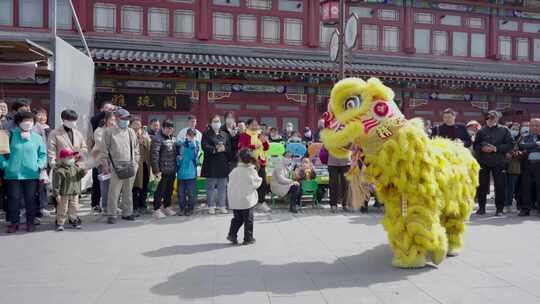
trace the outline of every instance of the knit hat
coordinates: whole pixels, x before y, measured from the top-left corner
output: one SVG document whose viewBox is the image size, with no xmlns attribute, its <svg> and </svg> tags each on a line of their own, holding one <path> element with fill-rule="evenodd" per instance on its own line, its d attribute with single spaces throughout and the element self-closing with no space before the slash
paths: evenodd
<svg viewBox="0 0 540 304">
<path fill-rule="evenodd" d="M 59 159 L 67 158 L 68 157 L 75 156 L 79 154 L 79 152 L 76 152 L 68 148 L 62 148 L 59 153 Z"/>
</svg>

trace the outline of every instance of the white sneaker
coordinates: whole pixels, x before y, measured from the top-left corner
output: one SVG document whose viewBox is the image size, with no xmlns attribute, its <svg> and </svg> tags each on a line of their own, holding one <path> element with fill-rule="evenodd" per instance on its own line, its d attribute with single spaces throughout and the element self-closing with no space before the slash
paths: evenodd
<svg viewBox="0 0 540 304">
<path fill-rule="evenodd" d="M 164 210 L 164 214 L 167 216 L 173 216 L 177 214 L 171 207 L 166 208 Z"/>
<path fill-rule="evenodd" d="M 225 208 L 219 208 L 219 212 L 222 214 L 228 214 L 228 210 Z"/>
<path fill-rule="evenodd" d="M 212 215 L 215 214 L 215 208 L 211 207 L 208 209 L 208 213 Z"/>
<path fill-rule="evenodd" d="M 45 209 L 41 209 L 41 213 L 43 217 L 50 217 L 51 213 L 49 210 Z"/>
<path fill-rule="evenodd" d="M 167 215 L 163 214 L 163 212 L 159 209 L 155 211 L 154 210 L 153 217 L 157 219 L 162 219 L 167 217 L 165 216 Z"/>
<path fill-rule="evenodd" d="M 265 203 L 267 202 L 262 202 L 264 203 L 260 203 L 258 208 L 259 210 L 260 211 L 266 213 L 271 211 L 271 208 Z"/>
</svg>

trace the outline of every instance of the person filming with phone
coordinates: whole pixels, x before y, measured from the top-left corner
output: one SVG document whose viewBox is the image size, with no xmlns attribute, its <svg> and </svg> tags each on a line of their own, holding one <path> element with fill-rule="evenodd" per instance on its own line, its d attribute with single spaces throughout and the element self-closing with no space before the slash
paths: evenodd
<svg viewBox="0 0 540 304">
<path fill-rule="evenodd" d="M 475 138 L 474 147 L 477 159 L 481 167 L 479 175 L 479 186 L 477 195 L 479 207 L 476 214 L 481 215 L 485 214 L 486 198 L 490 190 L 490 175 L 493 175 L 495 190 L 495 197 L 496 211 L 495 216 L 501 216 L 503 212 L 505 197 L 505 170 L 506 164 L 505 155 L 513 149 L 513 140 L 510 131 L 507 127 L 498 124 L 500 117 L 496 111 L 489 111 L 486 115 L 486 125 L 479 130 Z"/>
</svg>

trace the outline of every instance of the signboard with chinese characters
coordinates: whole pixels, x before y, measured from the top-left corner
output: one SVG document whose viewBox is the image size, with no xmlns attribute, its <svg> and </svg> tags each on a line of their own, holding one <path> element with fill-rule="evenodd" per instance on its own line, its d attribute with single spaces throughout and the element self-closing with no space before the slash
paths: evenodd
<svg viewBox="0 0 540 304">
<path fill-rule="evenodd" d="M 172 111 L 187 112 L 191 110 L 191 95 L 177 95 L 155 94 L 135 94 L 113 93 L 96 93 L 96 103 L 99 104 L 104 101 L 111 100 L 115 105 L 126 109 L 129 111 L 156 111 L 160 112 L 167 111 Z"/>
<path fill-rule="evenodd" d="M 282 94 L 288 92 L 287 88 L 286 86 L 278 85 L 253 84 L 239 84 L 221 83 L 217 83 L 213 85 L 214 90 L 229 92 L 248 92 L 271 93 L 278 93 Z"/>
<path fill-rule="evenodd" d="M 178 90 L 188 90 L 188 87 L 190 87 L 187 82 L 179 82 L 171 80 L 155 81 L 128 80 L 110 79 L 97 79 L 97 86 L 100 87 L 126 88 L 143 88 L 147 89 Z"/>
</svg>

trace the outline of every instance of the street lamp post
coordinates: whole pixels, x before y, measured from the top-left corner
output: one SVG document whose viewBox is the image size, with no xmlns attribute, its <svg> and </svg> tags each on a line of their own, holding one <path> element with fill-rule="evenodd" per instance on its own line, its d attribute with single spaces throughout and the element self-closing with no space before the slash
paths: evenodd
<svg viewBox="0 0 540 304">
<path fill-rule="evenodd" d="M 330 48 L 330 56 L 332 61 L 338 61 L 338 78 L 341 79 L 345 78 L 345 67 L 346 49 L 353 47 L 346 42 L 346 32 L 347 30 L 345 12 L 346 14 L 346 0 L 327 0 L 325 1 L 321 1 L 321 5 L 323 10 L 322 19 L 323 23 L 336 25 L 336 30 L 332 36 Z M 356 36 L 356 28 L 354 32 Z"/>
<path fill-rule="evenodd" d="M 340 44 L 340 48 L 339 73 L 339 79 L 344 79 L 345 77 L 345 8 L 346 10 L 345 4 L 345 0 L 339 0 L 339 18 L 338 29 L 340 33 L 340 40 L 339 38 Z"/>
</svg>

